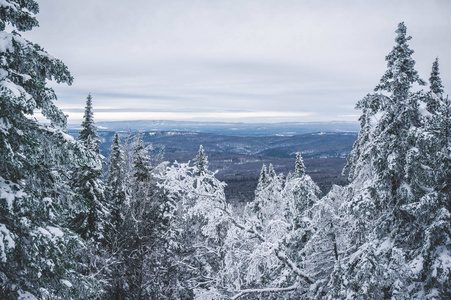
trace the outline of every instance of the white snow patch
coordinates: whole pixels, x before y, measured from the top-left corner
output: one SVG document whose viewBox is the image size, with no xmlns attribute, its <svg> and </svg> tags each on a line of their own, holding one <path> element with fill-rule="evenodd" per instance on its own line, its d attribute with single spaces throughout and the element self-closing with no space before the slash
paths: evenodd
<svg viewBox="0 0 451 300">
<path fill-rule="evenodd" d="M 9 3 L 5 0 L 0 0 L 0 7 L 12 8 L 16 8 L 15 7 L 13 4 Z"/>
<path fill-rule="evenodd" d="M 451 272 L 451 253 L 446 247 L 442 246 L 437 249 L 438 256 L 435 261 L 433 265 L 433 270 L 432 275 L 433 277 L 437 277 L 437 273 L 438 269 L 441 269 L 441 272 L 445 274 L 450 274 Z"/>
<path fill-rule="evenodd" d="M 57 237 L 62 237 L 64 234 L 59 228 L 51 226 L 48 226 L 47 228 L 49 232 L 53 235 Z"/>
<path fill-rule="evenodd" d="M 38 227 L 37 229 L 41 234 L 46 236 L 48 237 L 52 237 L 51 233 L 45 229 L 41 227 Z"/>
<path fill-rule="evenodd" d="M 18 300 L 38 300 L 34 295 L 29 292 L 20 290 L 18 292 L 19 298 L 18 296 Z"/>
<path fill-rule="evenodd" d="M 393 241 L 392 243 L 391 239 L 385 239 L 383 243 L 378 247 L 376 254 L 379 254 L 389 249 L 393 248 Z"/>
<path fill-rule="evenodd" d="M 418 275 L 423 269 L 423 264 L 424 258 L 421 256 L 420 256 L 416 258 L 410 263 L 411 270 L 414 275 Z"/>
<path fill-rule="evenodd" d="M 0 178 L 0 199 L 5 199 L 9 210 L 12 210 L 13 202 L 15 198 L 20 198 L 26 195 L 27 194 L 20 190 L 18 185 L 10 182 L 1 177 Z"/>
<path fill-rule="evenodd" d="M 63 280 L 65 279 L 61 280 L 61 284 L 62 283 L 68 287 L 69 287 L 69 288 L 73 286 L 72 283 L 67 280 Z"/>
<path fill-rule="evenodd" d="M 5 250 L 7 249 L 11 249 L 15 247 L 15 243 L 13 239 L 13 235 L 11 233 L 6 227 L 4 224 L 0 224 L 0 260 L 5 263 L 7 259 Z"/>
</svg>

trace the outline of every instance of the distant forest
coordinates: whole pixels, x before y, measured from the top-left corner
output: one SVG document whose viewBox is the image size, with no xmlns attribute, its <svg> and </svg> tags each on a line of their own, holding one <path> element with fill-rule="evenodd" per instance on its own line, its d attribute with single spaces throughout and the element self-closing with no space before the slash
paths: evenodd
<svg viewBox="0 0 451 300">
<path fill-rule="evenodd" d="M 375 89 L 357 103 L 356 108 L 360 110 L 360 131 L 347 160 L 348 183 L 343 186 L 334 185 L 325 196 L 309 175 L 301 153 L 297 153 L 291 171 L 284 175 L 276 172 L 273 165 L 262 165 L 256 188 L 249 202 L 234 207 L 225 196 L 226 185 L 209 166 L 208 154 L 201 145 L 191 163 L 166 162 L 162 154 L 152 152 L 139 135 L 120 138 L 115 134 L 108 159 L 99 154 L 101 143 L 94 120 L 92 96 L 87 97 L 84 119 L 76 140 L 66 132 L 67 116 L 55 105 L 56 93 L 47 84 L 48 80 L 71 84 L 73 78 L 64 63 L 48 54 L 42 47 L 23 38 L 19 33 L 37 26 L 38 3 L 33 0 L 2 0 L 0 4 L 0 257 L 0 299 L 377 299 L 451 299 L 451 102 L 445 94 L 439 71 L 439 58 L 433 62 L 427 90 L 416 88 L 427 84 L 416 71 L 405 23 L 398 24 L 394 47 L 386 57 L 387 67 Z M 38 110 L 50 121 L 49 125 L 43 124 L 33 117 Z"/>
</svg>

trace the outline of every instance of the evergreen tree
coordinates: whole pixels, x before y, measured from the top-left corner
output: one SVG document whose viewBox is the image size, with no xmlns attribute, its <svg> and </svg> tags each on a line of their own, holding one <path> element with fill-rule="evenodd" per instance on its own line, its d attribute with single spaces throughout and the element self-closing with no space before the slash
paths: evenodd
<svg viewBox="0 0 451 300">
<path fill-rule="evenodd" d="M 448 97 L 444 98 L 442 85 L 438 70 L 438 59 L 433 65 L 430 83 L 431 90 L 427 96 L 428 111 L 432 114 L 425 117 L 425 132 L 420 148 L 419 167 L 422 171 L 424 180 L 422 182 L 425 193 L 421 198 L 408 206 L 405 210 L 416 218 L 419 228 L 415 230 L 420 242 L 421 247 L 417 247 L 414 258 L 411 264 L 415 269 L 413 273 L 414 280 L 426 282 L 424 287 L 417 287 L 418 293 L 425 293 L 429 299 L 437 299 L 451 295 L 451 266 L 445 262 L 451 259 L 451 225 L 450 221 L 451 209 L 451 190 L 450 186 L 451 178 L 451 160 L 450 156 L 451 142 L 451 104 Z"/>
<path fill-rule="evenodd" d="M 437 57 L 432 66 L 432 70 L 431 75 L 429 79 L 430 85 L 430 89 L 431 93 L 430 94 L 428 98 L 427 96 L 427 108 L 430 113 L 435 114 L 440 104 L 439 103 L 442 97 L 443 97 L 444 89 L 440 76 L 439 67 L 439 60 Z"/>
<path fill-rule="evenodd" d="M 224 183 L 215 178 L 215 173 L 205 168 L 203 172 L 199 172 L 198 162 L 203 160 L 203 167 L 208 165 L 207 159 L 201 148 L 197 157 L 202 157 L 192 166 L 176 163 L 169 168 L 162 178 L 162 184 L 172 204 L 170 229 L 171 235 L 170 250 L 177 266 L 176 276 L 178 283 L 178 297 L 184 299 L 192 299 L 196 294 L 200 297 L 224 283 L 225 259 L 226 236 L 229 227 L 228 216 L 231 212 L 231 207 L 225 200 Z"/>
<path fill-rule="evenodd" d="M 294 229 L 297 229 L 303 226 L 302 224 L 305 217 L 310 217 L 308 211 L 319 199 L 321 194 L 321 190 L 305 172 L 305 168 L 301 154 L 298 151 L 295 166 L 295 172 L 293 177 L 287 179 L 283 192 L 285 201 L 285 217 L 294 225 Z"/>
<path fill-rule="evenodd" d="M 136 182 L 139 185 L 145 185 L 150 179 L 150 168 L 151 170 L 150 162 L 150 158 L 148 155 L 148 150 L 144 146 L 142 139 L 139 135 L 134 142 L 134 146 L 132 154 L 132 159 L 131 178 L 132 182 Z M 135 188 L 139 188 L 137 185 Z"/>
<path fill-rule="evenodd" d="M 449 219 L 445 220 L 449 212 L 444 212 L 444 199 L 436 189 L 438 185 L 433 180 L 436 167 L 435 162 L 439 160 L 435 155 L 441 152 L 440 142 L 441 138 L 436 138 L 433 124 L 440 107 L 442 90 L 441 80 L 438 75 L 438 60 L 434 64 L 431 79 L 431 93 L 409 91 L 414 83 L 425 85 L 414 68 L 415 62 L 411 56 L 413 52 L 406 43 L 411 37 L 406 36 L 406 26 L 400 22 L 397 32 L 396 45 L 386 58 L 388 68 L 375 90 L 385 92 L 368 95 L 358 103 L 357 107 L 362 109 L 361 130 L 348 161 L 352 183 L 344 189 L 342 194 L 346 201 L 343 206 L 343 222 L 347 222 L 350 228 L 345 248 L 350 255 L 344 258 L 346 264 L 337 263 L 329 287 L 333 287 L 334 292 L 329 297 L 340 299 L 360 295 L 364 298 L 395 297 L 401 299 L 421 298 L 438 299 L 449 293 L 449 285 L 442 284 L 449 281 L 449 269 L 443 264 L 443 258 L 449 255 Z M 428 110 L 433 115 L 425 118 L 419 110 L 421 102 L 426 102 Z M 378 117 L 374 125 L 370 122 L 377 113 Z M 340 289 L 332 283 L 343 282 Z"/>
<path fill-rule="evenodd" d="M 80 206 L 74 213 L 75 214 L 73 222 L 74 230 L 87 240 L 92 240 L 98 242 L 104 240 L 104 236 L 108 220 L 109 209 L 105 197 L 105 187 L 102 178 L 102 157 L 99 150 L 100 141 L 98 137 L 97 130 L 93 120 L 92 103 L 92 96 L 88 95 L 86 103 L 84 118 L 82 125 L 82 129 L 79 134 L 79 141 L 95 158 L 96 164 L 85 164 L 74 170 L 72 177 L 72 183 L 74 190 L 79 198 Z"/>
<path fill-rule="evenodd" d="M 375 91 L 386 91 L 389 95 L 378 94 L 370 99 L 377 102 L 371 105 L 377 108 L 371 113 L 380 113 L 381 116 L 373 131 L 371 143 L 371 164 L 375 171 L 375 181 L 377 192 L 375 204 L 379 206 L 378 212 L 384 220 L 380 224 L 379 231 L 382 236 L 389 234 L 399 234 L 397 238 L 404 239 L 407 232 L 403 225 L 409 226 L 401 207 L 411 202 L 414 197 L 412 193 L 422 194 L 420 187 L 414 182 L 414 178 L 406 174 L 409 161 L 409 154 L 416 152 L 419 136 L 421 132 L 421 117 L 419 111 L 419 101 L 422 97 L 422 93 L 411 93 L 410 89 L 413 83 L 424 84 L 414 68 L 415 62 L 411 56 L 414 51 L 409 48 L 407 41 L 412 38 L 406 35 L 406 27 L 404 23 L 400 23 L 397 30 L 396 45 L 386 58 L 388 68 Z"/>
<path fill-rule="evenodd" d="M 305 166 L 300 152 L 297 152 L 296 154 L 295 171 L 295 175 L 299 177 L 302 177 L 305 173 Z"/>
<path fill-rule="evenodd" d="M 208 157 L 205 155 L 204 150 L 202 145 L 200 145 L 198 153 L 194 160 L 194 164 L 196 168 L 196 170 L 195 175 L 200 176 L 200 175 L 204 175 L 207 172 L 208 168 Z"/>
<path fill-rule="evenodd" d="M 256 195 L 260 193 L 267 185 L 269 180 L 268 178 L 267 169 L 265 164 L 263 164 L 262 167 L 257 185 L 257 187 L 255 193 Z"/>
<path fill-rule="evenodd" d="M 126 176 L 125 161 L 121 147 L 118 132 L 114 136 L 109 159 L 107 181 L 107 193 L 110 205 L 111 205 L 111 223 L 113 230 L 117 231 L 124 221 L 124 211 L 127 200 L 126 197 Z"/>
<path fill-rule="evenodd" d="M 97 133 L 97 128 L 95 125 L 92 104 L 92 98 L 91 94 L 88 94 L 84 114 L 83 121 L 81 125 L 83 129 L 79 132 L 78 139 L 85 147 L 97 153 L 100 153 L 99 148 L 101 142 Z"/>
<path fill-rule="evenodd" d="M 106 288 L 105 299 L 121 299 L 125 296 L 124 279 L 124 271 L 125 259 L 123 251 L 127 233 L 124 226 L 125 219 L 125 215 L 127 211 L 126 178 L 125 160 L 121 147 L 118 132 L 114 136 L 109 159 L 106 187 L 106 198 L 111 207 L 111 213 L 109 217 L 110 221 L 110 225 L 107 229 L 107 244 L 108 250 L 111 254 L 109 260 L 114 262 L 111 267 L 110 273 L 108 274 L 110 283 Z"/>
<path fill-rule="evenodd" d="M 38 45 L 28 41 L 14 30 L 23 31 L 30 30 L 39 24 L 34 16 L 40 9 L 36 1 L 5 0 L 0 3 L 0 97 L 0 278 L 0 299 L 7 299 L 56 299 L 87 298 L 94 297 L 96 293 L 93 281 L 80 274 L 73 261 L 73 257 L 84 245 L 83 241 L 67 228 L 64 212 L 75 202 L 66 178 L 68 169 L 82 161 L 91 162 L 94 157 L 64 132 L 66 117 L 56 106 L 53 101 L 57 99 L 55 92 L 47 86 L 47 80 L 54 80 L 59 83 L 71 84 L 73 79 L 63 62 L 52 57 Z M 50 126 L 39 123 L 35 118 L 29 118 L 38 110 L 51 122 Z M 11 33 L 4 30 L 7 25 L 14 29 Z"/>
<path fill-rule="evenodd" d="M 167 215 L 169 208 L 163 195 L 158 186 L 159 181 L 157 175 L 164 172 L 166 164 L 151 165 L 152 160 L 148 153 L 150 146 L 146 147 L 139 135 L 134 138 L 127 186 L 127 194 L 129 201 L 122 228 L 123 242 L 123 271 L 118 277 L 117 283 L 118 289 L 112 293 L 120 298 L 122 293 L 128 299 L 148 299 L 177 298 L 173 282 L 176 278 L 172 278 L 173 260 L 168 254 L 167 236 L 168 232 L 168 219 Z"/>
</svg>

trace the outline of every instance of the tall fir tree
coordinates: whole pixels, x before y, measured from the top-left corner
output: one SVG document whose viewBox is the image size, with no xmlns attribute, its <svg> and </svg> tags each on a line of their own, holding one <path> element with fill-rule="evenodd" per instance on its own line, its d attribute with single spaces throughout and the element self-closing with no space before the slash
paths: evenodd
<svg viewBox="0 0 451 300">
<path fill-rule="evenodd" d="M 418 268 L 413 273 L 414 280 L 425 283 L 423 288 L 417 288 L 418 293 L 426 294 L 429 299 L 439 299 L 451 295 L 451 266 L 446 262 L 451 260 L 451 224 L 450 220 L 451 210 L 451 189 L 450 185 L 451 179 L 451 159 L 450 155 L 451 143 L 451 104 L 448 97 L 444 98 L 444 90 L 439 73 L 438 59 L 433 63 L 430 81 L 430 91 L 427 95 L 427 109 L 431 114 L 424 117 L 425 131 L 419 151 L 421 155 L 418 159 L 419 169 L 422 169 L 424 195 L 416 201 L 408 206 L 406 211 L 416 218 L 416 222 L 418 227 L 416 235 L 420 237 L 420 245 L 415 252 L 415 257 L 412 264 Z"/>
<path fill-rule="evenodd" d="M 343 206 L 343 220 L 349 225 L 348 244 L 343 250 L 351 255 L 344 258 L 345 264 L 337 264 L 332 276 L 330 297 L 341 299 L 351 296 L 374 298 L 395 297 L 401 299 L 421 298 L 438 299 L 449 293 L 449 286 L 442 283 L 449 282 L 449 270 L 438 257 L 449 256 L 449 235 L 445 234 L 449 227 L 449 216 L 446 222 L 443 202 L 435 189 L 437 185 L 431 179 L 435 167 L 433 161 L 437 161 L 434 152 L 442 152 L 435 146 L 441 138 L 435 138 L 429 127 L 440 106 L 441 81 L 438 75 L 438 60 L 434 63 L 431 78 L 431 93 L 411 92 L 412 84 L 425 85 L 414 68 L 415 62 L 412 57 L 413 52 L 406 42 L 412 38 L 407 36 L 405 23 L 400 23 L 397 30 L 396 45 L 386 58 L 388 68 L 375 90 L 381 93 L 368 95 L 358 103 L 357 107 L 363 110 L 361 120 L 361 131 L 348 160 L 351 184 L 343 190 L 342 194 L 346 201 Z M 420 107 L 422 102 L 426 102 L 428 111 L 432 116 L 423 116 Z M 333 282 L 341 282 L 341 287 L 334 286 Z"/>
<path fill-rule="evenodd" d="M 101 143 L 97 131 L 97 127 L 95 126 L 93 110 L 92 103 L 92 98 L 91 94 L 88 94 L 83 118 L 82 126 L 82 130 L 79 132 L 78 139 L 87 148 L 97 153 L 100 153 L 99 147 Z"/>
<path fill-rule="evenodd" d="M 197 156 L 195 158 L 193 161 L 194 161 L 194 163 L 196 170 L 195 174 L 198 176 L 203 175 L 207 172 L 208 168 L 208 157 L 206 156 L 202 145 L 200 145 Z"/>
<path fill-rule="evenodd" d="M 439 60 L 437 57 L 432 66 L 431 75 L 429 79 L 430 87 L 430 94 L 427 98 L 427 109 L 430 113 L 435 114 L 439 108 L 439 101 L 443 98 L 444 88 L 442 81 L 440 77 L 439 66 Z"/>
<path fill-rule="evenodd" d="M 298 152 L 296 153 L 295 170 L 295 175 L 299 177 L 302 177 L 305 173 L 305 166 L 300 152 Z"/>
<path fill-rule="evenodd" d="M 97 132 L 97 128 L 94 123 L 92 107 L 92 98 L 90 93 L 87 98 L 82 129 L 79 133 L 78 141 L 95 157 L 96 164 L 85 164 L 75 169 L 72 175 L 72 184 L 75 192 L 79 198 L 80 206 L 74 213 L 73 225 L 74 230 L 81 235 L 84 239 L 99 242 L 103 241 L 105 237 L 105 231 L 108 224 L 109 207 L 105 198 L 105 186 L 102 180 L 102 157 L 99 150 L 100 141 Z"/>
<path fill-rule="evenodd" d="M 409 221 L 403 213 L 401 207 L 413 200 L 414 195 L 409 193 L 422 193 L 420 188 L 406 172 L 408 166 L 410 154 L 414 154 L 417 147 L 418 139 L 421 134 L 421 117 L 419 111 L 419 102 L 422 98 L 423 92 L 413 93 L 409 91 L 414 83 L 425 85 L 424 81 L 419 78 L 418 73 L 414 68 L 415 62 L 411 56 L 414 52 L 406 42 L 412 38 L 406 35 L 406 26 L 401 22 L 396 31 L 397 35 L 395 39 L 396 45 L 386 58 L 388 68 L 374 91 L 385 91 L 389 95 L 377 94 L 370 99 L 377 102 L 370 105 L 377 107 L 372 112 L 382 114 L 373 131 L 371 164 L 375 171 L 375 182 L 378 192 L 374 203 L 379 206 L 378 213 L 382 214 L 383 219 L 378 229 L 381 236 L 398 234 L 399 241 L 408 238 L 406 229 L 404 225 L 408 226 Z"/>
<path fill-rule="evenodd" d="M 123 231 L 124 236 L 124 249 L 123 253 L 125 260 L 123 276 L 123 293 L 132 299 L 159 299 L 164 293 L 165 280 L 171 281 L 165 277 L 161 265 L 165 263 L 165 238 L 162 233 L 166 228 L 166 222 L 163 215 L 164 209 L 164 198 L 160 195 L 154 173 L 162 171 L 151 165 L 151 158 L 148 152 L 150 147 L 146 147 L 140 135 L 134 138 L 132 147 L 130 170 L 129 170 L 127 194 L 129 198 L 129 206 L 126 212 Z"/>
<path fill-rule="evenodd" d="M 118 133 L 115 133 L 112 145 L 109 159 L 106 186 L 108 201 L 111 206 L 111 217 L 110 215 L 112 229 L 117 232 L 124 221 L 124 211 L 127 200 L 126 195 L 126 168 L 124 156 L 121 147 Z"/>
<path fill-rule="evenodd" d="M 34 15 L 38 13 L 39 7 L 36 1 L 5 0 L 0 3 L 0 114 L 0 293 L 0 299 L 66 299 L 95 297 L 94 282 L 81 274 L 73 261 L 73 257 L 85 244 L 67 226 L 64 212 L 72 206 L 75 201 L 69 187 L 66 175 L 70 169 L 82 161 L 93 163 L 93 156 L 65 133 L 66 117 L 53 102 L 58 98 L 53 89 L 47 86 L 47 81 L 53 79 L 57 82 L 71 84 L 73 79 L 63 62 L 51 56 L 39 46 L 23 38 L 17 31 L 27 31 L 39 25 Z M 31 116 L 38 110 L 51 124 L 43 125 Z M 8 27 L 14 30 L 8 32 L 4 30 Z"/>
</svg>

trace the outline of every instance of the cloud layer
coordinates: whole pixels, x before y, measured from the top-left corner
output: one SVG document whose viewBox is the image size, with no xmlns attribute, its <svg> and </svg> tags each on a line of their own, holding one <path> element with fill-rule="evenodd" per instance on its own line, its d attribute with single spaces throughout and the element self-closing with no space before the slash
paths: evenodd
<svg viewBox="0 0 451 300">
<path fill-rule="evenodd" d="M 449 32 L 451 25 L 451 2 L 447 1 L 256 1 L 212 1 L 204 0 L 182 1 L 169 1 L 67 0 L 63 1 L 41 0 L 40 27 L 24 35 L 66 63 L 75 77 L 73 87 L 55 86 L 61 107 L 83 108 L 87 93 L 92 92 L 95 107 L 109 107 L 116 111 L 98 111 L 96 119 L 120 119 L 141 116 L 143 112 L 154 112 L 153 117 L 166 116 L 173 119 L 204 119 L 249 121 L 273 120 L 292 121 L 356 120 L 355 103 L 374 88 L 385 69 L 384 58 L 394 44 L 395 30 L 398 22 L 405 21 L 409 34 L 413 36 L 411 44 L 420 74 L 424 79 L 428 79 L 431 65 L 436 56 L 440 57 L 442 76 L 446 89 L 451 83 L 451 39 Z M 71 122 L 79 122 L 80 114 L 68 111 Z M 274 112 L 261 118 L 257 114 Z"/>
</svg>

